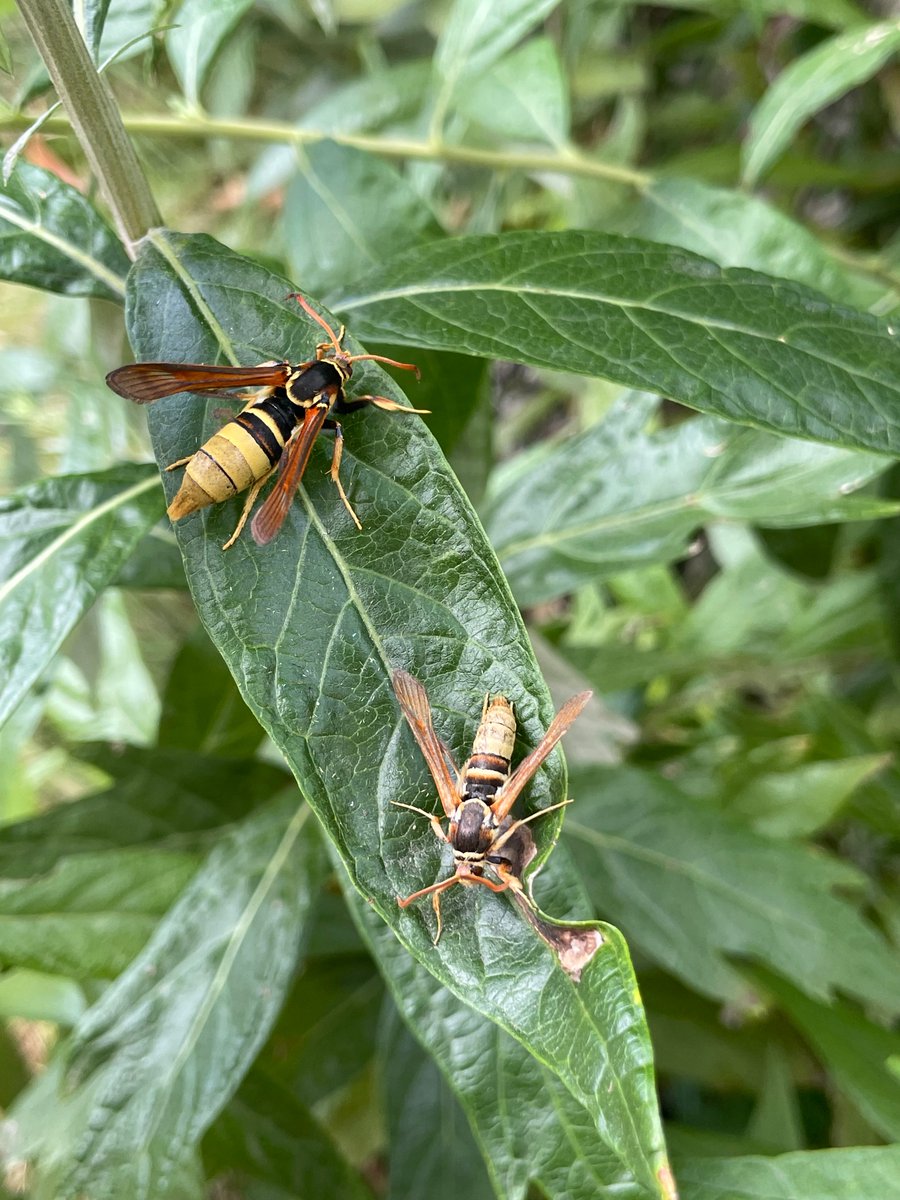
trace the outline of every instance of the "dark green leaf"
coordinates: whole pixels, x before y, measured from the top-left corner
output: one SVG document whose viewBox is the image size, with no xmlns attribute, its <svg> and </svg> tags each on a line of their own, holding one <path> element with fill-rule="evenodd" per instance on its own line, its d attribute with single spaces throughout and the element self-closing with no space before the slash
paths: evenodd
<svg viewBox="0 0 900 1200">
<path fill-rule="evenodd" d="M 485 445 L 465 451 L 461 444 L 466 442 L 470 424 L 480 406 L 490 406 L 489 383 L 489 365 L 485 360 L 465 355 L 419 349 L 414 356 L 423 376 L 410 390 L 415 406 L 429 410 L 423 420 L 437 440 L 443 453 L 453 462 L 457 476 L 474 473 L 459 469 L 466 465 L 455 461 L 456 451 L 481 460 L 480 470 L 476 462 L 475 477 L 481 478 L 490 464 L 491 421 L 484 435 Z M 373 348 L 379 353 L 401 361 L 407 352 L 403 346 L 387 343 Z"/>
<path fill-rule="evenodd" d="M 116 587 L 142 589 L 186 589 L 186 582 L 181 557 L 171 531 L 158 524 L 138 542 L 133 552 L 123 564 L 113 582 Z"/>
<path fill-rule="evenodd" d="M 130 264 L 121 243 L 90 202 L 74 188 L 45 169 L 19 161 L 6 186 L 0 186 L 0 278 L 69 295 L 85 295 L 121 301 L 124 291 L 124 278 Z"/>
<path fill-rule="evenodd" d="M 68 1061 L 60 1086 L 49 1093 L 39 1080 L 17 1103 L 16 1152 L 37 1160 L 46 1187 L 57 1200 L 92 1194 L 151 1200 L 167 1194 L 173 1165 L 183 1161 L 239 1084 L 274 1020 L 294 971 L 322 851 L 308 824 L 309 810 L 292 799 L 257 812 L 217 848 L 159 927 L 143 952 L 78 1024 L 67 1052 Z"/>
<path fill-rule="evenodd" d="M 468 1200 L 493 1200 L 494 1194 L 481 1155 L 462 1110 L 434 1063 L 394 1014 L 381 1040 L 383 1081 L 388 1122 L 389 1154 L 389 1200 L 418 1200 L 425 1195 L 431 1200 L 446 1200 L 462 1195 Z M 472 1021 L 479 1019 L 470 1011 Z"/>
<path fill-rule="evenodd" d="M 116 748 L 103 745 L 79 747 L 81 756 L 111 776 L 114 784 L 104 791 L 53 809 L 29 820 L 8 824 L 0 828 L 0 877 L 26 881 L 30 876 L 50 873 L 69 856 L 89 853 L 102 863 L 104 851 L 141 847 L 196 852 L 217 837 L 223 826 L 245 818 L 250 811 L 283 789 L 291 780 L 281 768 L 258 762 L 217 760 L 184 751 L 160 748 Z"/>
<path fill-rule="evenodd" d="M 159 744 L 214 756 L 239 758 L 252 756 L 264 737 L 264 731 L 245 705 L 225 664 L 202 630 L 198 630 L 182 647 L 172 667 L 165 691 L 159 729 Z"/>
<path fill-rule="evenodd" d="M 349 1200 L 363 1200 L 371 1194 L 337 1149 L 326 1131 L 306 1107 L 285 1088 L 254 1069 L 244 1081 L 237 1094 L 209 1131 L 203 1142 L 204 1165 L 210 1177 L 228 1171 L 230 1188 L 238 1181 L 243 1196 L 248 1185 L 261 1185 L 263 1191 L 249 1193 L 277 1200 L 329 1200 L 333 1197 Z"/>
<path fill-rule="evenodd" d="M 775 998 L 819 1055 L 837 1086 L 843 1090 L 869 1124 L 887 1139 L 900 1142 L 900 1097 L 896 1069 L 891 1070 L 891 1063 L 900 1063 L 900 1034 L 876 1024 L 848 1004 L 834 1002 L 829 1006 L 815 1002 L 785 981 L 766 971 L 758 971 L 757 976 L 765 990 Z"/>
<path fill-rule="evenodd" d="M 130 466 L 79 476 L 63 476 L 42 480 L 0 502 L 0 679 L 0 722 L 5 720 L 49 664 L 63 640 L 124 563 L 138 541 L 163 513 L 156 468 Z"/>
<path fill-rule="evenodd" d="M 110 0 L 85 0 L 76 7 L 81 20 L 80 29 L 85 42 L 88 47 L 95 62 L 99 62 L 99 52 L 104 23 L 110 4 Z"/>
<path fill-rule="evenodd" d="M 197 860 L 191 854 L 145 849 L 85 853 L 65 858 L 44 875 L 0 880 L 0 963 L 84 979 L 115 976 L 127 966 L 147 940 L 156 925 L 196 870 Z"/>
<path fill-rule="evenodd" d="M 895 20 L 855 27 L 820 44 L 792 63 L 780 73 L 750 117 L 748 135 L 743 151 L 743 184 L 751 188 L 787 145 L 796 132 L 808 118 L 874 74 L 893 56 L 900 44 L 900 22 Z"/>
<path fill-rule="evenodd" d="M 352 953 L 339 952 L 348 921 L 342 899 L 336 898 L 341 910 L 335 919 L 325 895 L 321 901 L 310 943 L 311 952 L 317 939 L 328 938 L 335 953 L 308 958 L 302 973 L 284 1004 L 264 1055 L 266 1072 L 283 1083 L 304 1105 L 316 1105 L 353 1081 L 374 1058 L 379 1016 L 384 990 L 380 977 L 357 936 Z"/>
<path fill-rule="evenodd" d="M 444 988 L 435 986 L 383 927 L 356 906 L 356 911 L 405 1020 L 434 1057 L 467 1114 L 497 1192 L 505 1200 L 522 1200 L 532 1180 L 553 1200 L 588 1200 L 609 1187 L 626 1200 L 666 1194 L 664 1159 L 658 1167 L 659 1179 L 642 1187 L 612 1148 L 608 1132 L 602 1130 L 600 1139 L 588 1110 L 561 1086 L 557 1078 L 514 1039 L 488 1023 Z M 638 1003 L 615 1031 L 609 1027 L 607 1050 L 612 1070 L 605 1088 L 608 1103 L 615 1092 L 616 1062 L 632 1060 L 632 1070 L 619 1077 L 627 1092 L 644 1087 L 636 1059 L 651 1053 Z M 585 973 L 584 980 L 594 979 L 596 986 L 585 999 L 587 1012 L 598 1012 L 597 1003 L 619 1007 L 616 994 L 623 985 L 632 995 L 621 1011 L 633 1004 L 636 996 L 616 947 L 616 933 L 607 928 L 614 940 L 598 953 L 611 953 L 603 975 Z M 610 1103 L 606 1113 L 611 1124 L 617 1121 Z M 632 1115 L 638 1123 L 646 1117 L 637 1107 Z M 494 937 L 504 937 L 505 929 L 495 927 Z M 638 1042 L 644 1045 L 640 1055 L 636 1054 Z"/>
<path fill-rule="evenodd" d="M 314 294 L 346 286 L 393 254 L 416 245 L 440 232 L 436 219 L 427 205 L 396 168 L 376 156 L 326 140 L 317 142 L 300 153 L 299 170 L 287 190 L 283 215 L 288 259 L 293 276 L 303 280 L 304 288 Z"/>
<path fill-rule="evenodd" d="M 332 303 L 364 337 L 497 357 L 595 375 L 671 397 L 687 405 L 733 420 L 782 433 L 885 453 L 899 451 L 900 340 L 894 327 L 868 315 L 834 305 L 798 284 L 739 269 L 722 269 L 692 253 L 648 242 L 588 232 L 517 232 L 494 236 L 461 238 L 415 249 L 377 271 Z"/>
<path fill-rule="evenodd" d="M 649 433 L 644 428 L 655 403 L 652 399 L 632 396 L 619 403 L 604 422 L 536 459 L 530 454 L 503 466 L 492 483 L 484 520 L 506 574 L 521 605 L 532 604 L 570 592 L 581 585 L 628 568 L 680 558 L 697 527 L 711 520 L 742 520 L 768 526 L 803 525 L 825 520 L 867 519 L 892 512 L 891 502 L 848 494 L 887 468 L 890 460 L 879 456 L 781 438 L 708 418 L 686 421 L 671 429 Z"/>
<path fill-rule="evenodd" d="M 17 1094 L 28 1084 L 30 1073 L 23 1059 L 20 1048 L 10 1031 L 11 1027 L 5 1021 L 0 1029 L 0 1101 L 6 1110 Z M 0 1196 L 5 1200 L 10 1200 L 9 1194 L 0 1190 Z"/>
<path fill-rule="evenodd" d="M 646 1042 L 640 1038 L 617 1040 L 614 1058 L 606 1048 L 613 1029 L 633 1025 L 633 982 L 623 945 L 612 939 L 576 986 L 526 924 L 498 897 L 460 889 L 445 900 L 445 936 L 435 949 L 431 908 L 418 905 L 401 914 L 396 899 L 434 880 L 440 869 L 439 847 L 427 824 L 390 806 L 396 796 L 433 807 L 433 791 L 424 765 L 395 703 L 387 672 L 402 665 L 427 681 L 441 733 L 461 758 L 468 750 L 485 690 L 505 692 L 514 699 L 525 745 L 536 745 L 550 720 L 551 708 L 519 619 L 479 525 L 420 421 L 367 411 L 347 420 L 344 482 L 365 527 L 356 531 L 324 474 L 325 448 L 315 451 L 300 495 L 276 541 L 261 550 L 245 537 L 226 555 L 218 547 L 235 519 L 232 505 L 186 520 L 179 531 L 189 582 L 206 627 L 228 663 L 249 706 L 285 755 L 358 888 L 413 955 L 452 991 L 511 1031 L 554 1070 L 585 1106 L 614 1153 L 654 1192 L 662 1151 Z M 278 354 L 304 362 L 321 335 L 284 297 L 290 285 L 206 239 L 157 234 L 147 243 L 129 283 L 129 331 L 139 357 L 210 362 L 220 354 L 253 362 Z M 151 420 L 159 457 L 168 462 L 197 446 L 202 438 L 204 405 L 171 401 L 153 406 Z M 563 791 L 561 764 L 556 755 L 531 785 L 529 807 L 540 808 Z M 398 394 L 385 375 L 368 366 L 350 388 Z M 550 819 L 536 832 L 545 853 L 555 826 Z"/>
<path fill-rule="evenodd" d="M 721 813 L 699 806 L 660 777 L 632 769 L 583 768 L 572 772 L 572 793 L 578 799 L 565 824 L 566 839 L 573 848 L 600 914 L 618 921 L 636 945 L 692 987 L 710 996 L 737 1000 L 747 987 L 727 956 L 752 958 L 771 966 L 816 998 L 827 999 L 837 988 L 896 1012 L 900 1006 L 900 969 L 888 953 L 885 941 L 846 901 L 831 894 L 835 887 L 851 887 L 861 882 L 850 866 L 802 847 L 764 839 Z"/>
<path fill-rule="evenodd" d="M 772 1157 L 751 1157 L 727 1159 L 712 1158 L 687 1160 L 678 1162 L 678 1176 L 682 1200 L 811 1200 L 897 1200 L 900 1195 L 900 1146 L 877 1146 L 791 1153 Z"/>
</svg>

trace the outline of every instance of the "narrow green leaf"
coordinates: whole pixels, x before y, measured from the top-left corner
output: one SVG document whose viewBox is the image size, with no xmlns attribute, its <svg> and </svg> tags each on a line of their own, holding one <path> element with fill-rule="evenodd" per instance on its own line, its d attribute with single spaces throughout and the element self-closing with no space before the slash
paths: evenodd
<svg viewBox="0 0 900 1200">
<path fill-rule="evenodd" d="M 832 890 L 859 882 L 848 865 L 805 848 L 762 838 L 721 813 L 698 805 L 660 777 L 632 769 L 580 768 L 572 772 L 572 793 L 578 801 L 563 827 L 599 913 L 617 920 L 635 944 L 691 987 L 713 997 L 736 1000 L 747 987 L 729 958 L 751 958 L 771 966 L 812 996 L 826 1001 L 837 988 L 895 1013 L 900 1007 L 900 970 L 881 935 Z"/>
<path fill-rule="evenodd" d="M 892 21 L 855 27 L 820 44 L 789 65 L 774 81 L 750 117 L 748 135 L 742 151 L 742 182 L 752 188 L 788 144 L 795 133 L 807 119 L 852 88 L 866 81 L 888 61 L 900 46 L 900 21 Z"/>
<path fill-rule="evenodd" d="M 794 837 L 809 836 L 828 824 L 857 788 L 892 763 L 890 754 L 871 754 L 842 759 L 813 761 L 789 770 L 763 773 L 753 779 L 734 796 L 731 810 L 745 816 L 757 831 L 770 837 Z"/>
<path fill-rule="evenodd" d="M 464 77 L 479 74 L 509 50 L 531 29 L 557 6 L 559 0 L 494 0 L 489 5 L 480 0 L 455 0 L 438 42 L 434 57 L 435 69 L 451 89 Z"/>
<path fill-rule="evenodd" d="M 563 148 L 569 133 L 569 112 L 567 91 L 560 61 L 554 44 L 548 38 L 533 38 L 518 49 L 508 54 L 488 70 L 469 79 L 454 97 L 454 107 L 477 125 L 505 138 L 540 142 Z"/>
<path fill-rule="evenodd" d="M 519 604 L 527 605 L 560 596 L 588 582 L 632 567 L 670 561 L 680 556 L 698 525 L 716 519 L 749 521 L 766 527 L 791 526 L 891 513 L 892 506 L 873 497 L 856 507 L 851 493 L 887 468 L 891 461 L 880 456 L 782 438 L 708 418 L 686 421 L 670 429 L 648 433 L 645 426 L 656 405 L 653 399 L 629 395 L 614 408 L 604 422 L 559 445 L 535 462 L 532 454 L 504 465 L 491 485 L 484 521 Z"/>
<path fill-rule="evenodd" d="M 678 1162 L 678 1175 L 682 1200 L 763 1200 L 860 1200 L 898 1200 L 900 1193 L 900 1146 L 894 1145 L 797 1152 L 771 1157 L 715 1158 L 693 1159 Z"/>
<path fill-rule="evenodd" d="M 0 723 L 4 722 L 34 682 L 42 675 L 65 638 L 100 592 L 112 580 L 142 536 L 160 519 L 163 509 L 157 474 L 154 467 L 127 466 L 103 472 L 43 479 L 0 502 L 0 680 Z"/>
<path fill-rule="evenodd" d="M 110 6 L 110 0 L 83 0 L 73 6 L 81 34 L 95 62 L 99 61 L 100 44 L 107 12 Z"/>
<path fill-rule="evenodd" d="M 899 451 L 900 339 L 897 328 L 868 315 L 834 305 L 798 284 L 739 269 L 722 269 L 690 252 L 652 243 L 589 232 L 525 232 L 448 240 L 414 250 L 377 271 L 332 303 L 365 337 L 497 357 L 613 379 L 623 385 L 667 395 L 687 405 L 736 421 L 781 433 L 887 453 Z"/>
<path fill-rule="evenodd" d="M 90 202 L 74 188 L 43 168 L 19 161 L 6 185 L 0 186 L 0 278 L 68 295 L 84 295 L 116 300 L 122 300 L 129 262 L 121 243 Z"/>
<path fill-rule="evenodd" d="M 433 946 L 433 915 L 427 905 L 400 911 L 396 900 L 438 877 L 441 851 L 428 825 L 391 806 L 397 795 L 433 808 L 434 790 L 393 696 L 388 671 L 401 665 L 426 681 L 442 734 L 460 758 L 467 754 L 485 690 L 508 693 L 515 702 L 524 746 L 535 746 L 549 723 L 552 711 L 518 616 L 483 533 L 426 429 L 415 419 L 367 411 L 347 419 L 343 480 L 364 525 L 356 531 L 325 474 L 327 448 L 317 446 L 298 497 L 276 541 L 262 549 L 244 537 L 225 555 L 219 548 L 238 506 L 223 506 L 180 523 L 178 531 L 191 587 L 206 627 L 235 675 L 245 700 L 284 754 L 358 888 L 414 956 L 454 993 L 509 1030 L 559 1074 L 628 1168 L 655 1192 L 663 1147 L 653 1107 L 650 1063 L 642 1043 L 610 1062 L 605 1041 L 633 1004 L 626 955 L 617 940 L 576 986 L 503 898 L 462 889 L 445 900 L 445 935 Z M 304 362 L 322 335 L 285 297 L 291 285 L 204 238 L 159 234 L 148 242 L 130 277 L 128 315 L 132 342 L 140 358 L 212 361 L 219 355 L 250 362 L 281 355 Z M 201 444 L 205 404 L 171 400 L 153 406 L 150 416 L 157 452 L 167 462 Z M 561 761 L 554 755 L 529 788 L 528 808 L 543 808 L 563 791 Z M 400 395 L 387 376 L 369 365 L 354 376 L 350 392 Z M 555 827 L 550 818 L 535 833 L 545 854 Z M 634 1091 L 640 1096 L 641 1123 L 633 1123 Z"/>
<path fill-rule="evenodd" d="M 434 213 L 395 167 L 374 155 L 324 140 L 299 153 L 299 168 L 286 193 L 283 216 L 287 253 L 292 272 L 312 294 L 348 285 L 385 259 L 440 233 Z"/>
<path fill-rule="evenodd" d="M 251 0 L 183 0 L 174 14 L 176 23 L 166 34 L 166 48 L 172 66 L 189 104 L 198 105 L 202 87 L 215 58 L 226 39 L 251 5 Z"/>
<path fill-rule="evenodd" d="M 847 1004 L 834 1002 L 829 1006 L 815 1002 L 782 979 L 766 971 L 759 971 L 755 974 L 767 992 L 773 996 L 821 1057 L 838 1087 L 843 1090 L 869 1124 L 887 1139 L 900 1142 L 900 1090 L 890 1064 L 900 1056 L 900 1035 L 867 1019 L 862 1013 Z"/>
<path fill-rule="evenodd" d="M 790 279 L 820 291 L 836 302 L 867 309 L 884 295 L 885 283 L 850 270 L 820 237 L 758 196 L 731 189 L 714 187 L 696 179 L 665 177 L 651 179 L 643 190 L 637 203 L 629 203 L 613 228 L 624 234 L 676 245 L 710 258 L 723 267 L 743 267 Z"/>
<path fill-rule="evenodd" d="M 58 1087 L 48 1096 L 40 1081 L 17 1102 L 13 1152 L 35 1159 L 46 1190 L 60 1200 L 68 1200 L 86 1193 L 151 1200 L 168 1193 L 175 1167 L 183 1161 L 238 1086 L 277 1013 L 293 973 L 310 903 L 315 891 L 321 850 L 308 825 L 309 810 L 294 798 L 258 811 L 215 850 L 143 951 L 78 1024 L 68 1049 L 68 1062 Z M 35 1090 L 42 1101 L 35 1108 L 30 1097 Z"/>
</svg>

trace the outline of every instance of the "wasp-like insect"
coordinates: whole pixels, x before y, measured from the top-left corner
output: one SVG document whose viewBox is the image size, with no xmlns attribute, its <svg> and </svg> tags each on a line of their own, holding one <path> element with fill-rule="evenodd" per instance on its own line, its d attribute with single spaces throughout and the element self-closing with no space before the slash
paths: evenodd
<svg viewBox="0 0 900 1200">
<path fill-rule="evenodd" d="M 527 823 L 571 803 L 568 799 L 515 821 L 509 815 L 518 796 L 591 698 L 590 690 L 573 697 L 562 707 L 538 745 L 510 775 L 510 762 L 515 742 L 516 722 L 512 703 L 502 695 L 486 696 L 471 755 L 460 772 L 455 766 L 451 754 L 434 730 L 429 702 L 424 687 L 408 673 L 399 669 L 392 676 L 396 696 L 432 775 L 449 828 L 445 833 L 438 815 L 399 801 L 393 803 L 426 817 L 439 840 L 452 846 L 455 874 L 397 901 L 402 908 L 430 894 L 437 920 L 436 945 L 442 930 L 440 895 L 455 884 L 482 885 L 494 892 L 511 891 L 534 928 L 558 953 L 564 966 L 574 978 L 603 940 L 596 930 L 554 923 L 541 919 L 521 877 L 535 850 Z M 488 866 L 498 879 L 485 876 Z"/>
<path fill-rule="evenodd" d="M 278 481 L 250 524 L 256 543 L 267 544 L 280 529 L 304 474 L 315 441 L 322 428 L 334 431 L 335 441 L 330 473 L 345 507 L 358 528 L 362 526 L 347 497 L 338 475 L 344 445 L 341 425 L 331 414 L 345 414 L 371 404 L 387 412 L 408 414 L 427 411 L 409 408 L 383 396 L 366 395 L 347 400 L 344 390 L 357 361 L 371 360 L 418 373 L 418 367 L 376 355 L 350 355 L 343 349 L 344 327 L 337 334 L 301 295 L 290 295 L 328 334 L 328 340 L 317 345 L 315 360 L 293 365 L 286 361 L 243 367 L 144 362 L 121 367 L 108 374 L 106 382 L 114 392 L 143 405 L 179 392 L 212 393 L 250 388 L 258 389 L 242 410 L 194 453 L 167 466 L 167 471 L 185 465 L 184 480 L 166 512 L 173 521 L 250 488 L 240 521 L 222 549 L 228 549 L 240 535 L 262 487 L 277 469 Z"/>
</svg>

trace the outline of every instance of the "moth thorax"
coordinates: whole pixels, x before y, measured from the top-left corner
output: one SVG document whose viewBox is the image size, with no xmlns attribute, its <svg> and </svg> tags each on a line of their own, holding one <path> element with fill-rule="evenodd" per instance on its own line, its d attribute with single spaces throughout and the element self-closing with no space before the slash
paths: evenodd
<svg viewBox="0 0 900 1200">
<path fill-rule="evenodd" d="M 457 811 L 452 841 L 455 858 L 471 861 L 481 861 L 494 837 L 493 818 L 489 805 L 478 799 L 464 800 Z"/>
</svg>

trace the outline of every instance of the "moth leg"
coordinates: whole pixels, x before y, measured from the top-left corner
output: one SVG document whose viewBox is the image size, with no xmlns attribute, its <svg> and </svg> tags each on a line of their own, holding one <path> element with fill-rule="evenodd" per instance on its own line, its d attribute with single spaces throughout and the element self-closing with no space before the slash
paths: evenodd
<svg viewBox="0 0 900 1200">
<path fill-rule="evenodd" d="M 393 805 L 412 811 L 428 819 L 436 836 L 442 841 L 448 841 L 447 836 L 441 826 L 438 816 L 423 809 L 401 802 L 394 800 L 390 800 Z"/>
<path fill-rule="evenodd" d="M 274 467 L 253 485 L 248 493 L 240 518 L 231 536 L 222 547 L 223 551 L 229 549 L 236 541 L 243 529 L 261 489 L 277 468 Z"/>
<path fill-rule="evenodd" d="M 186 465 L 194 457 L 193 453 L 173 462 L 165 467 L 165 471 L 170 471 Z"/>
<path fill-rule="evenodd" d="M 339 477 L 339 468 L 343 453 L 343 435 L 340 423 L 330 418 L 323 426 L 335 433 L 335 442 L 331 465 L 328 474 L 337 488 L 343 504 L 359 530 L 363 529 L 362 524 L 351 505 Z"/>
</svg>

